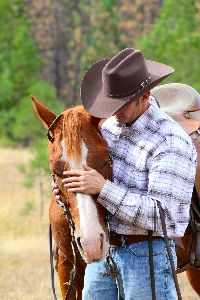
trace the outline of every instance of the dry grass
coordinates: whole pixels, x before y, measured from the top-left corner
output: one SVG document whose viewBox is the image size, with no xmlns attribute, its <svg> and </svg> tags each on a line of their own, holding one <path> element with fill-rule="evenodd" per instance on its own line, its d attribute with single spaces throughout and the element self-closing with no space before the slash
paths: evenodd
<svg viewBox="0 0 200 300">
<path fill-rule="evenodd" d="M 45 204 L 44 215 L 41 219 L 39 215 L 39 187 L 37 186 L 31 189 L 27 189 L 23 187 L 23 176 L 18 169 L 19 164 L 25 163 L 29 160 L 30 156 L 29 152 L 25 150 L 4 149 L 0 149 L 0 240 L 0 295 L 0 300 L 47 300 L 51 299 L 48 245 L 48 196 Z M 24 214 L 21 213 L 27 201 L 33 202 L 35 210 L 31 210 Z M 60 294 L 57 281 L 57 292 L 60 298 Z M 46 184 L 50 186 L 50 180 Z"/>
<path fill-rule="evenodd" d="M 30 157 L 30 155 L 27 150 L 0 149 L 0 241 L 0 300 L 50 300 L 51 296 L 48 253 L 48 199 L 46 199 L 45 210 L 45 214 L 41 219 L 39 216 L 39 190 L 37 186 L 33 189 L 29 190 L 25 189 L 22 185 L 23 178 L 18 169 L 18 165 L 22 163 L 26 163 Z M 200 298 L 192 291 L 186 278 L 185 274 L 180 274 L 179 279 L 183 296 L 183 300 L 196 300 Z M 35 210 L 31 211 L 25 215 L 21 215 L 21 211 L 28 198 L 34 203 Z M 58 284 L 57 279 L 57 290 L 58 298 L 61 299 Z M 50 186 L 50 180 L 46 184 Z"/>
</svg>

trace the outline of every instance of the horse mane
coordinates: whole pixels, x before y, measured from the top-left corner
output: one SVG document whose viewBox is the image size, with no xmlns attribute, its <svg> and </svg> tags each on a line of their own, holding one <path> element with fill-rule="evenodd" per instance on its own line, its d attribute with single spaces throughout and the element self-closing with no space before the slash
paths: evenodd
<svg viewBox="0 0 200 300">
<path fill-rule="evenodd" d="M 73 158 L 77 163 L 81 163 L 82 140 L 82 124 L 89 121 L 91 118 L 87 112 L 86 112 L 82 106 L 78 106 L 76 107 L 67 109 L 63 114 L 63 137 L 66 150 L 67 155 L 68 154 L 69 158 Z"/>
</svg>

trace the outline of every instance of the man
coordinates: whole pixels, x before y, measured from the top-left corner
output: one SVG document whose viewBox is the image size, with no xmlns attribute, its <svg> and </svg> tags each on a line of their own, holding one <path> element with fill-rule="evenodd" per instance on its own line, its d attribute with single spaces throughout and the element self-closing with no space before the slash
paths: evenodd
<svg viewBox="0 0 200 300">
<path fill-rule="evenodd" d="M 190 138 L 181 128 L 158 107 L 155 100 L 150 94 L 150 90 L 172 73 L 174 69 L 166 65 L 153 61 L 146 60 L 140 50 L 129 48 L 118 53 L 115 57 L 98 62 L 89 68 L 83 79 L 81 89 L 81 97 L 84 108 L 93 116 L 108 119 L 101 125 L 101 132 L 107 142 L 113 162 L 113 182 L 106 180 L 96 171 L 85 166 L 85 171 L 78 170 L 65 172 L 66 177 L 63 181 L 64 186 L 71 192 L 80 192 L 93 195 L 99 194 L 97 201 L 107 209 L 110 214 L 110 227 L 116 238 L 111 241 L 111 253 L 118 270 L 120 285 L 121 299 L 151 299 L 151 289 L 149 265 L 148 231 L 153 230 L 153 255 L 155 272 L 156 294 L 157 299 L 176 299 L 174 283 L 164 240 L 157 201 L 161 203 L 165 213 L 165 219 L 173 257 L 176 265 L 175 245 L 172 238 L 183 236 L 189 220 L 189 208 L 194 182 L 196 162 L 196 153 Z M 87 265 L 84 281 L 83 300 L 117 300 L 117 286 L 112 276 L 106 275 L 108 268 L 107 262 L 105 260 Z"/>
</svg>

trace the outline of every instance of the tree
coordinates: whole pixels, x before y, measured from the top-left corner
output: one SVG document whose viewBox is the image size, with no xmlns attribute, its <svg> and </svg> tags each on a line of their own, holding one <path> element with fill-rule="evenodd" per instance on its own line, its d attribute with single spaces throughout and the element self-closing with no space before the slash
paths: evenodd
<svg viewBox="0 0 200 300">
<path fill-rule="evenodd" d="M 11 3 L 5 0 L 0 1 L 0 25 L 1 29 L 0 34 L 0 79 L 1 83 L 0 96 L 0 122 L 1 130 L 0 137 L 1 143 L 10 143 L 15 144 L 28 145 L 31 141 L 35 130 L 32 115 L 30 112 L 32 108 L 31 101 L 27 101 L 30 94 L 34 92 L 37 86 L 40 90 L 35 92 L 37 97 L 43 91 L 47 91 L 45 96 L 43 92 L 44 99 L 48 95 L 50 102 L 55 97 L 54 89 L 49 86 L 39 78 L 39 71 L 42 65 L 37 53 L 37 49 L 29 33 L 29 26 L 26 17 L 26 11 L 23 1 L 15 0 Z"/>
<path fill-rule="evenodd" d="M 163 1 L 164 0 L 158 0 L 154 1 L 150 0 L 120 0 L 119 19 L 119 27 L 120 31 L 121 39 L 126 46 L 127 47 L 136 47 L 136 41 L 139 36 L 146 34 L 146 32 L 149 32 L 153 25 L 155 19 L 159 14 L 160 7 Z"/>
<path fill-rule="evenodd" d="M 62 99 L 66 106 L 76 105 L 80 101 L 79 92 L 82 76 L 87 68 L 96 61 L 115 54 L 122 49 L 126 47 L 134 47 L 136 38 L 147 30 L 158 13 L 162 0 L 150 1 L 152 0 L 99 0 L 72 0 L 48 0 L 44 1 L 38 0 L 25 0 L 29 2 L 28 17 L 31 24 L 31 33 L 37 45 L 39 54 L 43 62 L 43 66 L 41 70 L 41 77 L 46 79 L 49 83 L 55 85 L 57 97 Z"/>
<path fill-rule="evenodd" d="M 98 0 L 93 0 L 87 10 L 89 19 L 90 25 L 89 27 L 85 29 L 83 37 L 83 45 L 84 43 L 83 51 L 83 55 L 81 61 L 82 69 L 82 73 L 92 64 L 96 61 L 103 59 L 108 57 L 108 55 L 111 57 L 121 50 L 127 46 L 121 41 L 121 35 L 119 29 L 119 10 L 120 6 L 119 1 L 115 0 L 110 1 L 106 0 L 96 1 Z"/>
<path fill-rule="evenodd" d="M 45 183 L 49 181 L 50 183 L 50 178 L 49 173 L 50 173 L 48 161 L 47 149 L 47 140 L 43 138 L 38 140 L 37 144 L 33 147 L 31 148 L 32 156 L 28 164 L 24 165 L 20 165 L 19 169 L 24 175 L 24 185 L 26 188 L 30 188 L 36 185 L 40 186 L 39 187 L 39 199 L 40 201 L 39 214 L 41 218 L 43 215 L 44 206 L 45 198 L 45 194 L 47 194 L 47 190 L 45 189 L 46 185 Z M 29 200 L 28 205 L 31 203 Z"/>
<path fill-rule="evenodd" d="M 176 72 L 166 81 L 182 82 L 190 85 L 197 89 L 200 89 L 199 72 L 200 57 L 199 52 L 200 45 L 199 26 L 199 21 L 194 0 L 181 0 L 178 2 L 171 0 L 165 0 L 161 9 L 161 13 L 157 20 L 153 29 L 149 33 L 138 40 L 138 48 L 142 49 L 146 57 L 150 59 L 159 61 L 170 65 L 175 68 Z"/>
</svg>

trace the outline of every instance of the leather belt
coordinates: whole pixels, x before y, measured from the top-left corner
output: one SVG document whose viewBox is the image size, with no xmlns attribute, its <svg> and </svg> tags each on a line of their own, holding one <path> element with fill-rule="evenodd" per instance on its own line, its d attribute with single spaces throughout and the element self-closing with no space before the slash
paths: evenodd
<svg viewBox="0 0 200 300">
<path fill-rule="evenodd" d="M 109 238 L 109 242 L 111 246 L 118 246 L 116 247 L 126 246 L 130 244 L 135 243 L 141 242 L 148 241 L 148 235 L 128 235 L 118 234 L 114 232 L 111 232 Z M 156 236 L 152 236 L 153 239 L 158 238 L 156 239 L 161 238 L 163 237 Z"/>
</svg>

